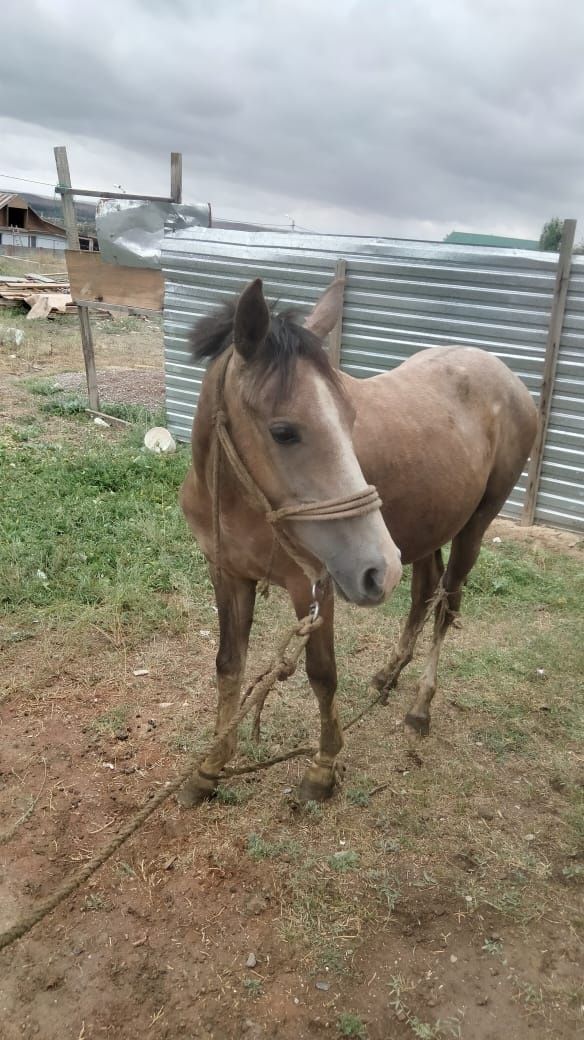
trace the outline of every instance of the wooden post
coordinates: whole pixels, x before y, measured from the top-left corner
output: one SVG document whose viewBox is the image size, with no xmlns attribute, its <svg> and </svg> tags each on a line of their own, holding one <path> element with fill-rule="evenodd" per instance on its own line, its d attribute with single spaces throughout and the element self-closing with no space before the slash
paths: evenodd
<svg viewBox="0 0 584 1040">
<path fill-rule="evenodd" d="M 340 368 L 340 363 L 342 336 L 342 328 L 344 304 L 337 322 L 329 334 L 328 341 L 328 350 L 331 363 L 334 368 Z M 346 271 L 347 263 L 345 259 L 339 259 L 335 266 L 335 279 L 344 279 L 346 275 Z"/>
<path fill-rule="evenodd" d="M 88 392 L 89 407 L 96 412 L 100 412 L 100 404 L 96 372 L 94 348 L 88 307 L 84 305 L 77 305 Z M 80 244 L 73 196 L 66 192 L 61 194 L 65 227 L 67 233 L 68 249 L 73 250 L 80 250 Z M 55 158 L 59 185 L 68 188 L 72 187 L 66 147 L 62 146 L 54 149 Z"/>
<path fill-rule="evenodd" d="M 171 152 L 171 184 L 170 195 L 173 202 L 177 204 L 182 204 L 182 153 L 176 152 Z"/>
<path fill-rule="evenodd" d="M 533 525 L 534 520 L 553 394 L 560 342 L 562 332 L 569 281 L 576 226 L 576 219 L 566 219 L 563 224 L 563 229 L 553 298 L 552 302 L 539 404 L 539 420 L 538 431 L 529 462 L 525 498 L 521 520 L 521 526 Z"/>
</svg>

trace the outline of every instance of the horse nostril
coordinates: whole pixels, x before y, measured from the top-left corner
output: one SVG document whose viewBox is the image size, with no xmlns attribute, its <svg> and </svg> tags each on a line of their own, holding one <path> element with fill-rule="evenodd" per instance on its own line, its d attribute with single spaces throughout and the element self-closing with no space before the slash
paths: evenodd
<svg viewBox="0 0 584 1040">
<path fill-rule="evenodd" d="M 364 572 L 362 583 L 362 589 L 367 598 L 374 600 L 382 597 L 384 592 L 384 581 L 385 573 L 384 569 L 377 567 L 371 567 Z"/>
</svg>

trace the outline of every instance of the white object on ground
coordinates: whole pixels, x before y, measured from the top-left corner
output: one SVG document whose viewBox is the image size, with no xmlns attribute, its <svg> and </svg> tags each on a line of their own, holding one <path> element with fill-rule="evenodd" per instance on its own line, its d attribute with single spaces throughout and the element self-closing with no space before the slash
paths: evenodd
<svg viewBox="0 0 584 1040">
<path fill-rule="evenodd" d="M 24 331 L 10 326 L 3 331 L 3 341 L 7 343 L 13 343 L 17 348 L 21 345 L 24 339 Z"/>
<path fill-rule="evenodd" d="M 173 453 L 176 449 L 176 443 L 168 430 L 162 427 L 154 427 L 147 431 L 144 438 L 144 444 L 147 449 L 155 453 Z"/>
</svg>

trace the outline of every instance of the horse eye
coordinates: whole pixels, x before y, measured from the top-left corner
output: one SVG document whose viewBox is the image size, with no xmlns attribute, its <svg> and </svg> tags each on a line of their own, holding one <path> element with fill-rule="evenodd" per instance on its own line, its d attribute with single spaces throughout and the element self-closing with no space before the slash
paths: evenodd
<svg viewBox="0 0 584 1040">
<path fill-rule="evenodd" d="M 275 424 L 270 427 L 270 433 L 273 439 L 277 444 L 284 445 L 289 445 L 299 443 L 300 436 L 296 428 L 290 424 L 281 422 Z"/>
</svg>

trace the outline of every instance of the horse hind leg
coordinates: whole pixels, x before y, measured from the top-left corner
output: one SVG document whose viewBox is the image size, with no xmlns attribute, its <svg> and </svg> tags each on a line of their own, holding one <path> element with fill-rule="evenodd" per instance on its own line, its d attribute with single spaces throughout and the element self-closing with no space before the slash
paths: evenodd
<svg viewBox="0 0 584 1040">
<path fill-rule="evenodd" d="M 396 686 L 400 673 L 412 660 L 417 640 L 432 609 L 434 595 L 444 571 L 441 549 L 438 550 L 413 564 L 411 586 L 411 607 L 398 644 L 394 650 L 388 664 L 375 674 L 371 684 L 382 693 L 381 703 L 387 703 L 390 690 Z"/>
<path fill-rule="evenodd" d="M 454 539 L 448 564 L 441 581 L 436 600 L 434 628 L 431 647 L 426 659 L 424 670 L 417 686 L 415 701 L 405 717 L 406 734 L 411 741 L 416 742 L 430 733 L 430 706 L 436 691 L 438 663 L 442 645 L 449 628 L 458 619 L 464 584 L 478 557 L 484 533 L 490 522 L 498 513 L 501 502 L 492 503 L 484 502 Z"/>
</svg>

